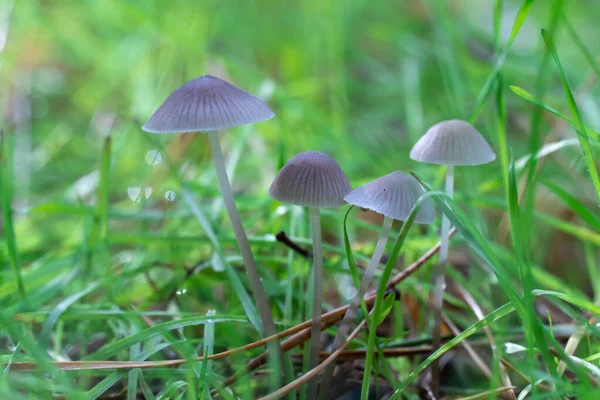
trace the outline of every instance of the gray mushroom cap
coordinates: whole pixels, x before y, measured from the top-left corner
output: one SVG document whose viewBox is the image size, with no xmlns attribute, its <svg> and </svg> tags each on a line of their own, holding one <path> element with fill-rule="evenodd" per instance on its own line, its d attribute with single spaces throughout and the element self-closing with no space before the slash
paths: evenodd
<svg viewBox="0 0 600 400">
<path fill-rule="evenodd" d="M 376 179 L 348 193 L 344 198 L 347 203 L 374 211 L 388 217 L 398 220 L 405 221 L 413 207 L 424 191 L 416 179 L 399 171 L 395 171 L 391 173 Z M 429 224 L 434 222 L 435 218 L 434 210 L 429 199 L 425 199 L 422 203 L 414 222 L 420 224 Z"/>
<path fill-rule="evenodd" d="M 161 133 L 203 132 L 230 128 L 246 124 L 267 120 L 273 117 L 274 113 L 259 99 L 223 80 L 209 75 L 205 75 L 189 81 L 173 92 L 153 114 L 142 128 L 146 132 Z"/>
<path fill-rule="evenodd" d="M 269 196 L 274 199 L 286 203 L 302 206 L 319 208 L 338 207 L 344 203 L 344 196 L 351 190 L 351 186 L 346 176 L 334 159 L 325 154 L 315 151 L 307 151 L 296 155 L 289 160 L 276 176 L 269 190 Z"/>
<path fill-rule="evenodd" d="M 485 164 L 495 160 L 496 156 L 494 152 L 479 131 L 466 121 L 458 120 L 443 121 L 431 127 L 419 140 L 413 147 L 410 153 L 410 157 L 414 160 L 427 163 L 464 166 Z"/>
</svg>

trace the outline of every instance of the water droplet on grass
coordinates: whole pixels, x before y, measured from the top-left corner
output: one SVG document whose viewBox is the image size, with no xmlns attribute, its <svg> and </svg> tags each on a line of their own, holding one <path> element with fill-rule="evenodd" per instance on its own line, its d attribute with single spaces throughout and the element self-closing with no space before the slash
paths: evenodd
<svg viewBox="0 0 600 400">
<path fill-rule="evenodd" d="M 141 188 L 138 186 L 131 186 L 133 187 L 128 187 L 127 192 L 129 197 L 132 201 L 139 202 L 140 200 L 139 195 L 140 197 Z"/>
<path fill-rule="evenodd" d="M 149 150 L 146 154 L 145 159 L 148 164 L 152 166 L 158 165 L 162 160 L 162 156 L 160 152 L 156 150 Z"/>
<path fill-rule="evenodd" d="M 174 201 L 176 197 L 176 193 L 174 191 L 170 190 L 169 190 L 167 191 L 166 191 L 164 196 L 166 200 L 170 202 L 170 201 Z"/>
</svg>

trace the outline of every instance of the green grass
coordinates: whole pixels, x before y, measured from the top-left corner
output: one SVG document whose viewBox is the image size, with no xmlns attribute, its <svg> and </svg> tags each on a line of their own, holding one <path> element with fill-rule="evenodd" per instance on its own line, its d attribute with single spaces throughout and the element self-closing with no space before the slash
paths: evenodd
<svg viewBox="0 0 600 400">
<path fill-rule="evenodd" d="M 0 31 L 8 36 L 1 51 L 2 117 L 0 143 L 0 357 L 3 367 L 0 389 L 1 398 L 96 398 L 159 399 L 258 398 L 272 391 L 272 363 L 240 376 L 228 392 L 223 383 L 266 349 L 265 345 L 224 357 L 217 354 L 260 340 L 260 322 L 221 197 L 205 135 L 151 135 L 140 127 L 171 90 L 203 73 L 221 76 L 265 100 L 277 115 L 269 121 L 223 132 L 221 138 L 236 199 L 280 331 L 308 320 L 311 262 L 274 239 L 280 230 L 310 252 L 308 213 L 303 209 L 274 202 L 266 194 L 274 174 L 293 154 L 312 149 L 334 156 L 355 187 L 397 169 L 415 173 L 430 192 L 426 198 L 435 203 L 439 218 L 432 227 L 394 226 L 388 252 L 392 257 L 379 269 L 374 317 L 348 348 L 363 351 L 364 369 L 351 367 L 333 387 L 379 397 L 418 398 L 431 361 L 442 356 L 450 361 L 442 372 L 442 391 L 451 398 L 494 396 L 504 388 L 500 366 L 505 361 L 518 370 L 507 373 L 516 396 L 598 398 L 592 378 L 599 374 L 600 334 L 592 318 L 599 315 L 598 259 L 600 240 L 598 155 L 600 139 L 599 62 L 600 43 L 594 40 L 600 7 L 593 2 L 549 0 L 367 2 L 363 0 L 284 2 L 265 1 L 147 2 L 66 0 L 59 2 L 8 1 L 0 5 Z M 374 248 L 381 221 L 363 209 L 323 209 L 325 311 L 346 304 Z M 469 119 L 480 130 L 498 154 L 498 161 L 476 168 L 458 168 L 454 201 L 441 194 L 443 170 L 409 160 L 409 149 L 430 125 L 451 118 Z M 418 259 L 437 243 L 442 212 L 459 231 L 451 241 L 445 314 L 462 331 L 433 354 L 382 358 L 388 351 L 430 344 L 431 270 L 438 259 L 434 256 L 398 285 L 402 301 L 384 297 L 387 280 Z M 288 383 L 307 372 L 304 347 L 297 345 L 287 352 Z M 459 344 L 470 342 L 492 370 L 491 380 L 478 370 Z M 485 316 L 479 320 L 452 285 L 457 284 L 473 298 Z M 567 341 L 581 327 L 584 333 L 574 353 L 564 350 Z M 287 398 L 306 398 L 305 385 L 296 387 Z M 21 362 L 35 362 L 34 371 L 18 370 Z M 483 327 L 487 327 L 497 345 L 493 352 Z M 125 361 L 157 362 L 124 368 Z M 557 373 L 559 363 L 566 362 L 567 374 Z M 77 370 L 75 360 L 90 362 Z M 181 359 L 174 367 L 163 362 Z M 358 318 L 367 316 L 367 303 Z"/>
</svg>

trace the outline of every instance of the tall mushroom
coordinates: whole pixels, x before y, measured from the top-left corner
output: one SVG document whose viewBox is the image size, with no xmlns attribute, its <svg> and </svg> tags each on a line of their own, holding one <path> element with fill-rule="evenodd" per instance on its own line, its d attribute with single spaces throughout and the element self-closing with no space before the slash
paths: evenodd
<svg viewBox="0 0 600 400">
<path fill-rule="evenodd" d="M 382 228 L 375 249 L 358 288 L 352 299 L 339 328 L 330 352 L 335 352 L 344 342 L 351 326 L 361 300 L 370 284 L 384 252 L 392 224 L 394 220 L 405 221 L 417 201 L 424 192 L 421 186 L 414 178 L 399 171 L 395 171 L 376 179 L 348 193 L 343 199 L 349 204 L 374 211 L 384 216 Z M 427 199 L 422 205 L 416 217 L 414 222 L 420 224 L 429 224 L 434 222 L 435 218 L 433 207 Z M 329 386 L 335 365 L 331 365 L 325 371 L 320 395 L 320 399 L 326 399 L 328 394 L 326 390 Z"/>
<path fill-rule="evenodd" d="M 259 99 L 221 79 L 209 75 L 205 75 L 192 80 L 175 90 L 151 116 L 142 129 L 148 132 L 163 133 L 207 132 L 215 168 L 221 191 L 243 261 L 262 322 L 264 337 L 277 334 L 271 311 L 247 237 L 234 201 L 234 197 L 227 173 L 218 135 L 219 130 L 266 120 L 274 117 L 274 113 Z"/>
<path fill-rule="evenodd" d="M 337 207 L 343 204 L 345 195 L 352 189 L 348 179 L 335 160 L 327 155 L 316 151 L 307 151 L 296 155 L 289 160 L 276 176 L 269 190 L 270 197 L 281 202 L 308 207 L 310 211 L 310 218 L 312 231 L 313 251 L 313 290 L 314 294 L 312 312 L 310 364 L 310 369 L 317 367 L 320 348 L 321 315 L 322 279 L 322 250 L 320 217 L 319 208 L 326 208 Z M 316 399 L 316 385 L 313 380 L 309 385 L 307 399 Z"/>
<path fill-rule="evenodd" d="M 488 163 L 496 159 L 496 155 L 479 131 L 466 121 L 460 120 L 446 120 L 433 126 L 419 139 L 410 152 L 410 157 L 414 160 L 427 163 L 447 165 L 445 188 L 446 195 L 453 197 L 454 181 L 454 166 L 474 166 Z M 437 350 L 440 345 L 441 312 L 443 303 L 443 295 L 445 288 L 445 268 L 448 256 L 448 234 L 450 227 L 449 219 L 444 215 L 442 220 L 441 239 L 439 266 L 436 274 L 434 298 L 434 326 L 432 338 L 433 351 Z M 436 361 L 432 366 L 433 383 L 434 387 L 439 387 L 439 366 Z"/>
</svg>

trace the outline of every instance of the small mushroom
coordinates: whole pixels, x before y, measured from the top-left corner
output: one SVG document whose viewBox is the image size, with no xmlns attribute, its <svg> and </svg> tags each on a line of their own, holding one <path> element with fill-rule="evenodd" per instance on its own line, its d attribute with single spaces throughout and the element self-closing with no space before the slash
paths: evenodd
<svg viewBox="0 0 600 400">
<path fill-rule="evenodd" d="M 341 323 L 330 351 L 334 352 L 344 343 L 361 300 L 369 286 L 382 257 L 388 240 L 391 227 L 394 220 L 405 221 L 416 203 L 424 192 L 417 180 L 399 171 L 395 171 L 382 177 L 376 179 L 348 193 L 343 199 L 349 204 L 374 211 L 385 216 L 376 247 L 357 290 L 353 297 Z M 429 200 L 424 200 L 413 222 L 420 224 L 429 224 L 434 222 L 435 217 L 433 208 Z M 327 389 L 332 376 L 334 365 L 327 368 L 324 374 L 322 388 Z M 320 394 L 321 399 L 327 398 L 327 394 L 324 389 Z"/>
<path fill-rule="evenodd" d="M 322 268 L 322 250 L 320 217 L 319 208 L 325 208 L 338 207 L 344 203 L 344 197 L 351 189 L 348 179 L 335 160 L 327 155 L 316 151 L 307 151 L 296 155 L 289 160 L 276 176 L 269 190 L 270 197 L 282 202 L 309 208 L 312 232 L 313 250 L 313 289 L 314 293 L 312 315 L 310 363 L 309 368 L 312 369 L 317 366 L 319 359 L 321 326 Z M 316 384 L 313 379 L 309 384 L 307 399 L 316 399 Z"/>
<path fill-rule="evenodd" d="M 447 165 L 445 189 L 446 195 L 452 198 L 454 189 L 454 166 L 474 166 L 488 163 L 496 159 L 496 155 L 479 131 L 466 121 L 458 120 L 446 120 L 433 126 L 419 139 L 410 152 L 410 157 L 414 160 L 427 163 Z M 440 345 L 441 312 L 443 303 L 443 295 L 445 287 L 445 267 L 448 256 L 448 233 L 450 229 L 449 219 L 443 214 L 442 223 L 439 267 L 436 276 L 434 298 L 434 325 L 432 339 L 433 351 L 437 350 Z M 432 369 L 434 385 L 437 385 L 439 374 L 439 368 L 436 361 Z"/>
<path fill-rule="evenodd" d="M 250 284 L 263 325 L 264 336 L 270 336 L 277 333 L 267 298 L 235 203 L 233 194 L 226 170 L 223 153 L 219 142 L 218 131 L 246 124 L 263 121 L 274 117 L 274 113 L 259 99 L 221 79 L 209 75 L 205 75 L 192 80 L 175 90 L 151 116 L 142 129 L 148 132 L 162 133 L 207 132 L 217 176 L 224 201 L 244 263 Z"/>
</svg>

